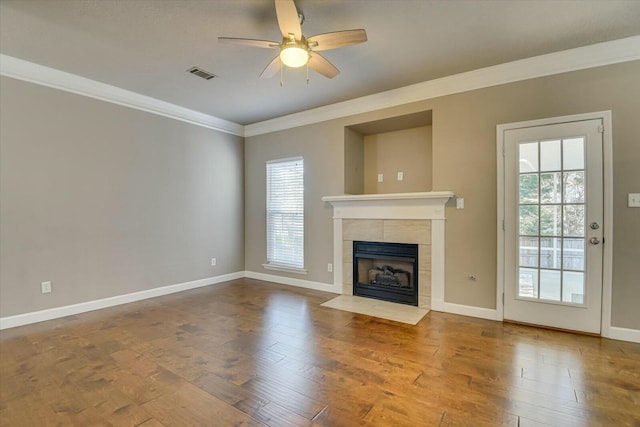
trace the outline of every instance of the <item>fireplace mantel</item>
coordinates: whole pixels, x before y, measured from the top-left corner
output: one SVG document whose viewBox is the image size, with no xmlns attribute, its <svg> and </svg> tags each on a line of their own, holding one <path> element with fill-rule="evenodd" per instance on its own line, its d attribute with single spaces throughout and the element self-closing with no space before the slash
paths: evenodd
<svg viewBox="0 0 640 427">
<path fill-rule="evenodd" d="M 334 219 L 425 219 L 445 219 L 445 211 L 444 207 L 448 200 L 454 196 L 454 192 L 444 191 L 424 192 L 379 194 L 325 196 L 321 199 L 333 205 L 334 209 Z"/>
<path fill-rule="evenodd" d="M 350 287 L 345 285 L 343 273 L 343 221 L 350 220 L 407 220 L 408 224 L 413 220 L 431 220 L 431 295 L 424 308 L 438 308 L 444 301 L 445 204 L 454 196 L 454 192 L 444 191 L 428 192 L 326 196 L 321 199 L 333 205 L 334 239 L 334 284 L 341 293 L 351 293 Z"/>
</svg>

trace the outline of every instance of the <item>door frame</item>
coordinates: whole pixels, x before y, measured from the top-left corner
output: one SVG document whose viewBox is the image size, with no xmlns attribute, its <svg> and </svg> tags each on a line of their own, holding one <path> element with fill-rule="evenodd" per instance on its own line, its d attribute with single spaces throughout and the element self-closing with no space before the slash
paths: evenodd
<svg viewBox="0 0 640 427">
<path fill-rule="evenodd" d="M 601 336 L 610 338 L 611 330 L 611 302 L 612 280 L 613 230 L 613 175 L 612 142 L 612 124 L 611 111 L 596 112 L 556 117 L 496 125 L 497 137 L 497 274 L 496 313 L 497 320 L 504 321 L 505 257 L 505 231 L 504 227 L 505 209 L 505 189 L 504 140 L 505 132 L 509 130 L 596 119 L 601 119 L 604 127 L 602 135 L 603 139 L 603 236 L 602 303 Z"/>
</svg>

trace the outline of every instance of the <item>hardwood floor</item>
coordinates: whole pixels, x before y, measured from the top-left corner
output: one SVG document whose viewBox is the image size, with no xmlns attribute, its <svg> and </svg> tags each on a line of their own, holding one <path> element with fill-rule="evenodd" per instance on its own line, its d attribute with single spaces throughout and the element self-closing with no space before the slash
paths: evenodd
<svg viewBox="0 0 640 427">
<path fill-rule="evenodd" d="M 640 344 L 636 344 L 432 312 L 415 327 L 319 306 L 336 295 L 245 279 L 0 332 L 0 426 L 187 426 L 269 425 L 274 426 L 422 426 L 455 425 L 564 426 L 640 426 Z"/>
</svg>

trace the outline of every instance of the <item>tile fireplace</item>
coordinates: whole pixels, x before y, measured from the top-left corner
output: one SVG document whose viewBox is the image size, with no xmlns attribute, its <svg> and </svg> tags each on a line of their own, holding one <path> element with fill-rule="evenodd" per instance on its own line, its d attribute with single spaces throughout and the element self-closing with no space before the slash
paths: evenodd
<svg viewBox="0 0 640 427">
<path fill-rule="evenodd" d="M 377 276 L 376 269 L 381 268 L 384 275 L 379 278 L 391 287 L 390 276 L 403 277 L 405 271 L 412 273 L 413 289 L 417 294 L 417 306 L 428 309 L 435 308 L 444 303 L 445 203 L 455 195 L 451 192 L 424 192 L 418 193 L 376 194 L 327 196 L 321 199 L 333 205 L 334 240 L 334 283 L 339 293 L 347 295 L 357 295 L 361 291 L 358 278 L 362 273 L 354 268 L 354 242 L 389 243 L 398 243 L 417 246 L 417 254 L 400 258 L 417 258 L 417 271 L 407 264 L 397 265 L 388 262 L 371 264 L 365 267 L 367 275 Z M 414 305 L 414 302 L 396 301 Z"/>
</svg>

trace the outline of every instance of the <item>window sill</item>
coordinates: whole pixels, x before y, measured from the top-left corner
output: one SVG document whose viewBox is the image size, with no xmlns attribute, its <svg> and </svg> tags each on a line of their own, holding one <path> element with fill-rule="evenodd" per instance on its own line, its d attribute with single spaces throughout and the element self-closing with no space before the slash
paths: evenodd
<svg viewBox="0 0 640 427">
<path fill-rule="evenodd" d="M 281 265 L 275 264 L 262 264 L 263 268 L 270 270 L 285 272 L 300 274 L 305 275 L 307 274 L 307 270 L 303 268 L 299 268 Z"/>
</svg>

